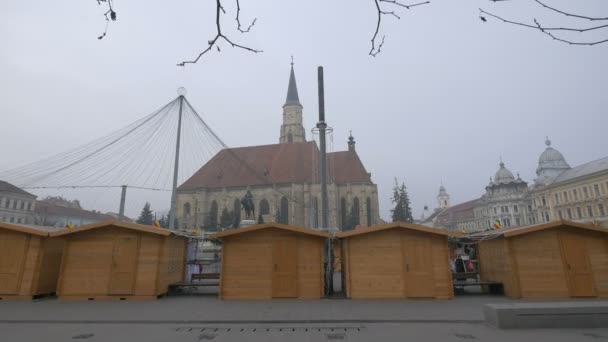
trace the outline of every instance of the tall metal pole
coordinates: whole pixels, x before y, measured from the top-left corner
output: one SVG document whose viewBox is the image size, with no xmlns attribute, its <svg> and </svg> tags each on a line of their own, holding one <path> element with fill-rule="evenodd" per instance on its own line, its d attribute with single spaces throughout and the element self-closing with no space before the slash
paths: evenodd
<svg viewBox="0 0 608 342">
<path fill-rule="evenodd" d="M 325 121 L 324 90 L 323 66 L 318 66 L 318 85 L 319 107 L 319 121 L 316 126 L 319 130 L 320 138 L 320 142 L 321 192 L 321 204 L 322 229 L 329 229 L 329 212 L 327 186 L 327 168 L 326 145 L 326 131 L 327 125 Z M 329 296 L 333 293 L 333 273 L 332 242 L 331 238 L 328 238 L 325 245 L 326 246 L 325 251 L 325 294 Z"/>
<path fill-rule="evenodd" d="M 127 185 L 122 185 L 120 205 L 118 219 L 119 221 L 123 221 L 124 219 L 125 204 L 126 196 Z"/>
<path fill-rule="evenodd" d="M 321 170 L 321 206 L 322 228 L 329 228 L 329 212 L 327 186 L 327 169 L 326 146 L 326 131 L 327 125 L 325 121 L 324 92 L 323 67 L 319 65 L 318 70 L 318 85 L 319 107 L 319 121 L 316 126 L 319 130 L 320 138 L 320 147 L 321 159 L 320 164 Z"/>
<path fill-rule="evenodd" d="M 182 111 L 183 106 L 185 89 L 183 87 L 178 89 L 180 104 L 179 109 L 178 124 L 176 146 L 175 160 L 174 169 L 173 182 L 171 202 L 171 206 L 169 216 L 169 229 L 176 229 L 175 225 L 176 217 L 177 195 L 177 185 L 178 173 L 179 159 L 180 147 L 181 133 Z"/>
</svg>

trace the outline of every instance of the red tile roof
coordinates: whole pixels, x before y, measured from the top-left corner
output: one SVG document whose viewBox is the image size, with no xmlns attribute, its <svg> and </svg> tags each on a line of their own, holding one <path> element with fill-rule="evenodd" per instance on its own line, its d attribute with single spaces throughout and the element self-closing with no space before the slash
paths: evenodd
<svg viewBox="0 0 608 342">
<path fill-rule="evenodd" d="M 436 221 L 436 225 L 450 228 L 454 228 L 457 221 L 470 220 L 474 218 L 474 208 L 481 199 L 475 199 L 451 207 L 446 209 L 439 214 Z"/>
<path fill-rule="evenodd" d="M 262 185 L 300 183 L 319 183 L 319 150 L 315 142 L 296 143 L 265 145 L 223 149 L 179 187 L 180 191 L 204 188 L 240 187 Z M 356 152 L 345 151 L 343 152 L 328 153 L 329 176 L 333 178 L 338 184 L 351 183 L 371 183 L 371 180 Z"/>
</svg>

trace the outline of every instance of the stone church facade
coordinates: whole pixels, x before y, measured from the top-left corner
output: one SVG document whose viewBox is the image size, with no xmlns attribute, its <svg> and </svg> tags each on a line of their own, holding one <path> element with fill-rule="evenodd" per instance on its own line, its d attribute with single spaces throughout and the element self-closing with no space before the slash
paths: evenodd
<svg viewBox="0 0 608 342">
<path fill-rule="evenodd" d="M 280 129 L 279 144 L 265 145 L 223 149 L 178 188 L 177 203 L 178 227 L 187 229 L 202 228 L 209 231 L 230 228 L 219 224 L 224 207 L 242 220 L 246 214 L 241 209 L 240 199 L 250 190 L 252 194 L 255 206 L 255 221 L 261 215 L 264 222 L 278 222 L 305 227 L 320 228 L 321 217 L 320 168 L 320 151 L 314 141 L 307 141 L 302 119 L 303 107 L 300 103 L 292 64 L 286 101 L 283 107 L 283 122 Z M 354 139 L 351 134 L 347 143 L 348 150 L 328 153 L 328 176 L 329 226 L 343 230 L 349 214 L 362 226 L 380 223 L 377 186 L 372 181 L 356 151 Z"/>
</svg>

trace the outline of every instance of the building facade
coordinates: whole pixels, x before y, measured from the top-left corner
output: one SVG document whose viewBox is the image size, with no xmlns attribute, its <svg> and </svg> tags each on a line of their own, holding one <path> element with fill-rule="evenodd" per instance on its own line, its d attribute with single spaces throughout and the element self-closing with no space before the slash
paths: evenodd
<svg viewBox="0 0 608 342">
<path fill-rule="evenodd" d="M 580 222 L 595 222 L 608 227 L 608 157 L 596 160 L 571 168 L 561 153 L 555 149 L 551 147 L 551 142 L 547 139 L 546 148 L 539 158 L 537 173 L 537 177 L 531 190 L 531 200 L 537 222 L 548 222 L 562 219 Z"/>
<path fill-rule="evenodd" d="M 75 227 L 103 221 L 116 220 L 113 216 L 96 211 L 91 211 L 83 209 L 78 200 L 67 200 L 61 197 L 48 197 L 37 202 L 34 214 L 34 219 L 33 223 L 37 225 L 43 226 L 64 227 L 69 224 Z"/>
<path fill-rule="evenodd" d="M 34 212 L 36 205 L 36 196 L 5 181 L 0 181 L 0 220 L 4 222 L 13 223 L 30 224 L 34 224 Z"/>
<path fill-rule="evenodd" d="M 241 200 L 249 190 L 252 194 L 255 207 L 255 221 L 276 222 L 305 227 L 321 228 L 320 152 L 315 142 L 306 140 L 302 109 L 297 92 L 294 69 L 292 63 L 286 101 L 283 107 L 283 122 L 280 129 L 279 144 L 223 149 L 178 188 L 177 205 L 178 227 L 187 229 L 202 228 L 206 230 L 217 230 L 237 226 L 239 221 L 245 218 L 241 208 Z M 356 143 L 351 134 L 347 142 L 348 149 L 327 154 L 328 172 L 328 190 L 329 226 L 341 229 L 349 222 L 356 222 L 363 227 L 380 222 L 377 186 L 372 181 L 356 151 Z"/>
</svg>

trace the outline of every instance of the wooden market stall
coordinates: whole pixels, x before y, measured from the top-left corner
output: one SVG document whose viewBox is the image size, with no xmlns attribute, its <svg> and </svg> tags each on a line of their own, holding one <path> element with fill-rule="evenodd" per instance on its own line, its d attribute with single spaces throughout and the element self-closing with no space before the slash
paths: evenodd
<svg viewBox="0 0 608 342">
<path fill-rule="evenodd" d="M 64 237 L 66 241 L 57 289 L 58 298 L 75 299 L 153 299 L 168 292 L 168 285 L 182 281 L 184 277 L 187 239 L 168 230 L 150 226 L 114 221 L 107 221 L 52 233 L 52 237 Z"/>
<path fill-rule="evenodd" d="M 414 224 L 402 223 L 397 222 L 372 226 L 338 233 L 336 236 L 342 240 L 342 252 L 344 284 L 347 298 L 435 298 L 448 299 L 453 298 L 453 291 L 448 252 L 448 236 L 453 234 L 447 231 Z"/>
<path fill-rule="evenodd" d="M 302 298 L 317 299 L 323 296 L 324 288 L 323 249 L 328 233 L 316 230 L 273 223 L 271 224 L 262 224 L 224 231 L 210 236 L 222 240 L 222 253 L 219 296 L 223 299 L 259 299 L 282 298 Z"/>
<path fill-rule="evenodd" d="M 608 297 L 608 229 L 594 225 L 563 221 L 547 223 L 510 229 L 503 229 L 474 234 L 466 238 L 477 241 L 481 280 L 496 281 L 503 284 L 505 295 L 514 298 L 556 298 L 579 297 Z"/>
<path fill-rule="evenodd" d="M 36 296 L 55 293 L 63 248 L 63 239 L 49 239 L 49 233 L 46 227 L 41 227 L 12 224 L 0 222 L 0 299 L 31 299 Z"/>
</svg>

